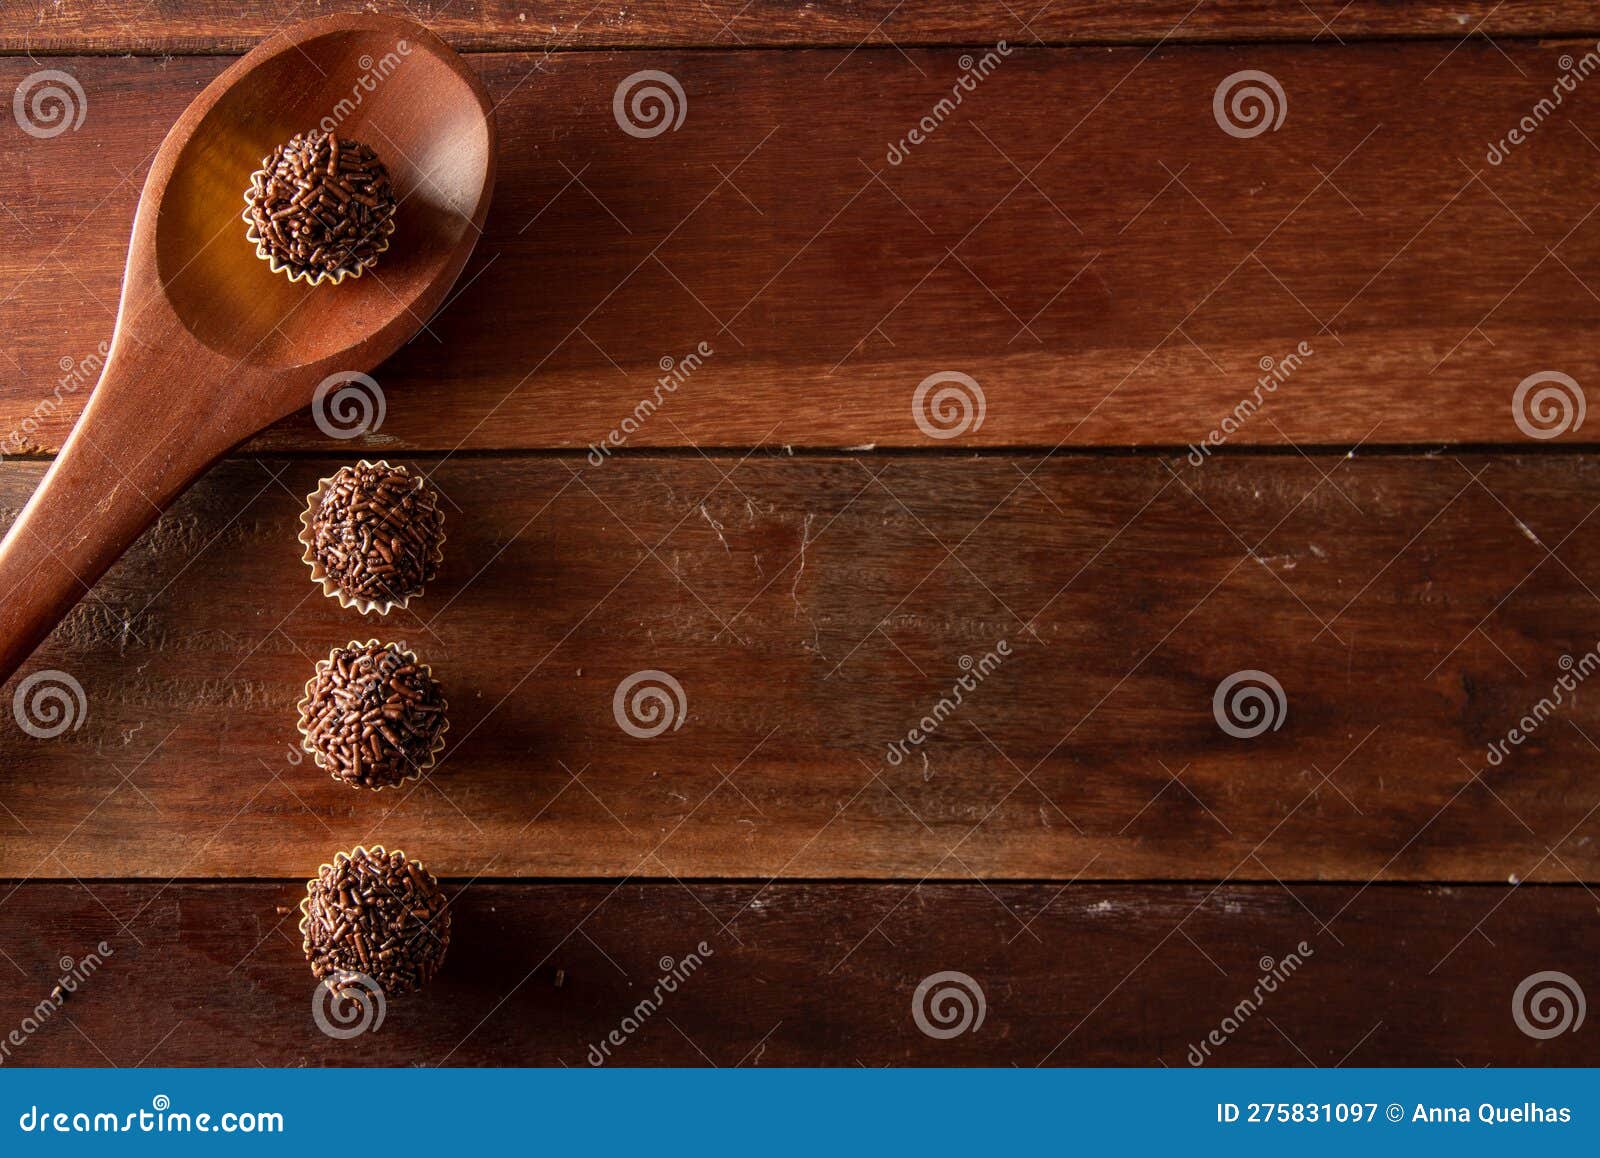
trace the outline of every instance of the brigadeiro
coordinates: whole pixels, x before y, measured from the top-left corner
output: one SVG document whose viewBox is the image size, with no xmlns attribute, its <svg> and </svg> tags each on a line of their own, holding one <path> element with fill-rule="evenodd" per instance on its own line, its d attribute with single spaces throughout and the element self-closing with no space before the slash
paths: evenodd
<svg viewBox="0 0 1600 1158">
<path fill-rule="evenodd" d="M 447 705 L 429 667 L 403 646 L 371 640 L 334 649 L 325 660 L 319 661 L 299 703 L 299 728 L 304 748 L 321 768 L 353 787 L 384 789 L 421 776 L 434 762 L 444 743 Z"/>
<path fill-rule="evenodd" d="M 353 974 L 365 974 L 389 997 L 411 993 L 423 987 L 435 976 L 443 963 L 450 937 L 450 914 L 440 885 L 419 861 L 409 860 L 403 852 L 376 847 L 337 853 L 331 864 L 323 864 L 307 886 L 307 897 L 301 902 L 303 949 L 316 978 L 344 982 Z"/>
<path fill-rule="evenodd" d="M 387 170 L 370 147 L 354 140 L 314 131 L 297 135 L 262 159 L 262 167 L 253 173 L 245 195 L 247 238 L 274 272 L 286 273 L 292 281 L 306 280 L 314 286 L 327 279 L 336 284 L 366 272 L 388 247 L 397 203 Z"/>
<path fill-rule="evenodd" d="M 301 518 L 304 559 L 326 594 L 365 613 L 387 614 L 394 606 L 404 607 L 435 578 L 442 559 L 443 513 L 438 504 L 438 493 L 425 478 L 406 467 L 362 460 L 321 481 Z"/>
</svg>

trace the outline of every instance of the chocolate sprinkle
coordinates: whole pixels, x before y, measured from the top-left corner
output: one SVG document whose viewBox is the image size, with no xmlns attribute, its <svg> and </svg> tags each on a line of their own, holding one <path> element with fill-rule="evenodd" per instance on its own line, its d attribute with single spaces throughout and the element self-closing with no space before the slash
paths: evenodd
<svg viewBox="0 0 1600 1158">
<path fill-rule="evenodd" d="M 314 283 L 326 275 L 358 273 L 373 265 L 388 243 L 396 201 L 386 168 L 368 145 L 318 132 L 297 135 L 262 159 L 262 168 L 253 173 L 246 195 L 246 217 L 262 255 L 286 267 L 292 276 L 307 274 Z"/>
<path fill-rule="evenodd" d="M 371 977 L 389 997 L 415 992 L 432 979 L 442 965 L 450 937 L 450 915 L 439 883 L 419 862 L 409 861 L 401 851 L 388 852 L 380 846 L 370 851 L 360 846 L 350 853 L 339 852 L 331 865 L 322 865 L 317 878 L 308 882 L 301 926 L 304 951 L 318 979 L 358 973 Z"/>
<path fill-rule="evenodd" d="M 356 787 L 389 788 L 417 776 L 432 763 L 434 748 L 446 725 L 446 704 L 440 686 L 404 646 L 372 642 L 336 649 L 329 658 L 319 662 L 299 706 L 305 749 L 336 778 Z"/>
<path fill-rule="evenodd" d="M 423 478 L 403 466 L 363 463 L 341 469 L 330 479 L 308 520 L 313 556 L 328 577 L 349 597 L 374 601 L 402 601 L 419 593 L 436 574 L 443 519 L 436 493 Z"/>
</svg>

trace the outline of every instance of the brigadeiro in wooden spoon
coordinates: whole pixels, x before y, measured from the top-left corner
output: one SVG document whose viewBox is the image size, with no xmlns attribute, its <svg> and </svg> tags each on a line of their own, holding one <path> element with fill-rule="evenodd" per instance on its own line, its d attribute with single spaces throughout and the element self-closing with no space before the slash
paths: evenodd
<svg viewBox="0 0 1600 1158">
<path fill-rule="evenodd" d="M 285 272 L 293 282 L 304 279 L 314 286 L 327 279 L 338 285 L 346 276 L 359 277 L 388 248 L 397 204 L 387 169 L 369 146 L 331 133 L 311 132 L 297 135 L 262 159 L 262 167 L 253 173 L 245 195 L 247 236 L 275 272 Z"/>
</svg>

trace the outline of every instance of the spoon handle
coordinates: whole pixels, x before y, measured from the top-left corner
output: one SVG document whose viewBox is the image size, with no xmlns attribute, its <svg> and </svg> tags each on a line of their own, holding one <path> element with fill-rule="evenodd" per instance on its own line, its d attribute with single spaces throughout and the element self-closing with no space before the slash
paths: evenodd
<svg viewBox="0 0 1600 1158">
<path fill-rule="evenodd" d="M 193 480 L 236 440 L 217 428 L 229 425 L 221 415 L 196 414 L 192 400 L 185 409 L 168 400 L 190 394 L 178 384 L 192 380 L 207 351 L 183 349 L 180 342 L 164 351 L 118 340 L 113 346 L 91 400 L 46 476 L 0 544 L 0 682 L 8 679 L 114 562 Z"/>
</svg>

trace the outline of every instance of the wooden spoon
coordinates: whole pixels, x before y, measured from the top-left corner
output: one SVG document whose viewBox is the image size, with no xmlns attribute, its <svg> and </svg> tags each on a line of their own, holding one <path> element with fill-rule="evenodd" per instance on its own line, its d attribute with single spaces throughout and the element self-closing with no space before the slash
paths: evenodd
<svg viewBox="0 0 1600 1158">
<path fill-rule="evenodd" d="M 306 405 L 329 375 L 370 370 L 418 331 L 461 273 L 483 226 L 493 187 L 495 143 L 491 102 L 480 81 L 445 43 L 412 21 L 372 16 L 332 16 L 301 23 L 258 47 L 223 72 L 182 114 L 155 156 L 138 205 L 114 335 L 98 385 L 61 452 L 0 546 L 0 682 L 8 677 L 125 550 L 194 480 L 233 446 Z M 271 271 L 245 237 L 243 193 L 263 157 L 296 133 L 319 129 L 371 145 L 388 168 L 399 204 L 389 250 L 362 277 L 313 287 Z"/>
</svg>

